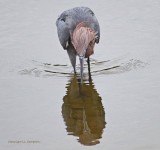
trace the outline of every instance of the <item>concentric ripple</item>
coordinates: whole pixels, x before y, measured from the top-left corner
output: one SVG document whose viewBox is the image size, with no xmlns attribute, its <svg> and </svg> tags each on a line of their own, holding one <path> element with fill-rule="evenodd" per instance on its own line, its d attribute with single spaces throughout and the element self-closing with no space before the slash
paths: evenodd
<svg viewBox="0 0 160 150">
<path fill-rule="evenodd" d="M 145 67 L 148 64 L 138 59 L 132 59 L 116 58 L 118 59 L 109 60 L 105 60 L 101 61 L 93 59 L 90 59 L 90 63 L 91 71 L 92 76 L 98 75 L 109 74 L 115 74 L 124 73 L 133 70 L 141 69 Z M 63 64 L 52 64 L 44 62 L 40 62 L 33 60 L 31 62 L 27 63 L 26 67 L 23 69 L 21 69 L 17 72 L 21 75 L 29 75 L 38 77 L 42 77 L 59 76 L 59 77 L 64 76 L 69 76 L 74 73 L 71 65 Z M 88 72 L 87 67 L 88 67 L 86 62 L 84 65 L 85 74 L 86 73 Z M 79 74 L 79 70 L 80 68 L 79 64 L 78 64 L 76 69 L 78 74 Z"/>
</svg>

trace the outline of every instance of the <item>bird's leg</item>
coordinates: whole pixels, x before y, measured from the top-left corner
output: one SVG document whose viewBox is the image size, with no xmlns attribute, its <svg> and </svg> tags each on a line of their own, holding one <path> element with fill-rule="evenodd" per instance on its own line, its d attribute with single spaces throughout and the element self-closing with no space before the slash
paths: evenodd
<svg viewBox="0 0 160 150">
<path fill-rule="evenodd" d="M 69 49 L 67 49 L 67 52 L 70 59 L 70 61 L 74 70 L 75 75 L 76 73 L 76 56 L 75 52 L 73 48 L 69 47 Z"/>
<path fill-rule="evenodd" d="M 88 56 L 87 60 L 88 68 L 88 72 L 90 72 L 90 60 Z"/>
<path fill-rule="evenodd" d="M 91 81 L 91 77 L 90 66 L 90 61 L 89 56 L 87 59 L 88 69 L 89 81 Z"/>
</svg>

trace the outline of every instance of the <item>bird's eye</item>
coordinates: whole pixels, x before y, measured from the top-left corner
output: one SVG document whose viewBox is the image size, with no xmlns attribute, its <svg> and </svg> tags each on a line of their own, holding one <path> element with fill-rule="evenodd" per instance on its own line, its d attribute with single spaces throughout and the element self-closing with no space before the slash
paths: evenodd
<svg viewBox="0 0 160 150">
<path fill-rule="evenodd" d="M 93 11 L 90 11 L 90 13 L 93 17 L 94 15 Z"/>
<path fill-rule="evenodd" d="M 62 19 L 60 20 L 65 22 L 65 18 L 60 18 Z"/>
</svg>

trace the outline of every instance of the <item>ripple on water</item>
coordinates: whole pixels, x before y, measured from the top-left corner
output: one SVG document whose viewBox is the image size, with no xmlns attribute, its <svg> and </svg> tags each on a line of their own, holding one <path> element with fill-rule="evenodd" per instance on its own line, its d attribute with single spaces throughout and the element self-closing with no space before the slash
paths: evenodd
<svg viewBox="0 0 160 150">
<path fill-rule="evenodd" d="M 147 64 L 148 63 L 141 61 L 143 60 L 135 59 L 126 59 L 116 58 L 118 59 L 99 61 L 94 59 L 90 59 L 90 63 L 91 71 L 92 76 L 102 75 L 109 74 L 115 74 L 124 73 L 132 70 L 136 70 L 144 68 Z M 28 63 L 23 66 L 22 65 L 18 71 L 18 73 L 21 75 L 26 75 L 38 77 L 46 77 L 57 76 L 61 77 L 65 76 L 69 76 L 73 74 L 72 67 L 71 65 L 63 64 L 57 64 L 45 63 L 33 60 L 32 61 Z M 86 62 L 84 65 L 84 69 L 86 73 L 88 72 L 87 67 L 88 67 Z M 80 67 L 78 63 L 77 68 L 77 72 L 79 72 Z"/>
</svg>

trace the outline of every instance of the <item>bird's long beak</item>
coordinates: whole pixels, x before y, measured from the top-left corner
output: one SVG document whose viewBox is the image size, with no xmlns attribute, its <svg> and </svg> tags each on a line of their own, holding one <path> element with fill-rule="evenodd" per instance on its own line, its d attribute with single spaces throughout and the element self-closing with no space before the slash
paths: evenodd
<svg viewBox="0 0 160 150">
<path fill-rule="evenodd" d="M 83 56 L 79 56 L 80 64 L 80 71 L 81 83 L 83 82 L 83 70 L 84 58 Z"/>
</svg>

